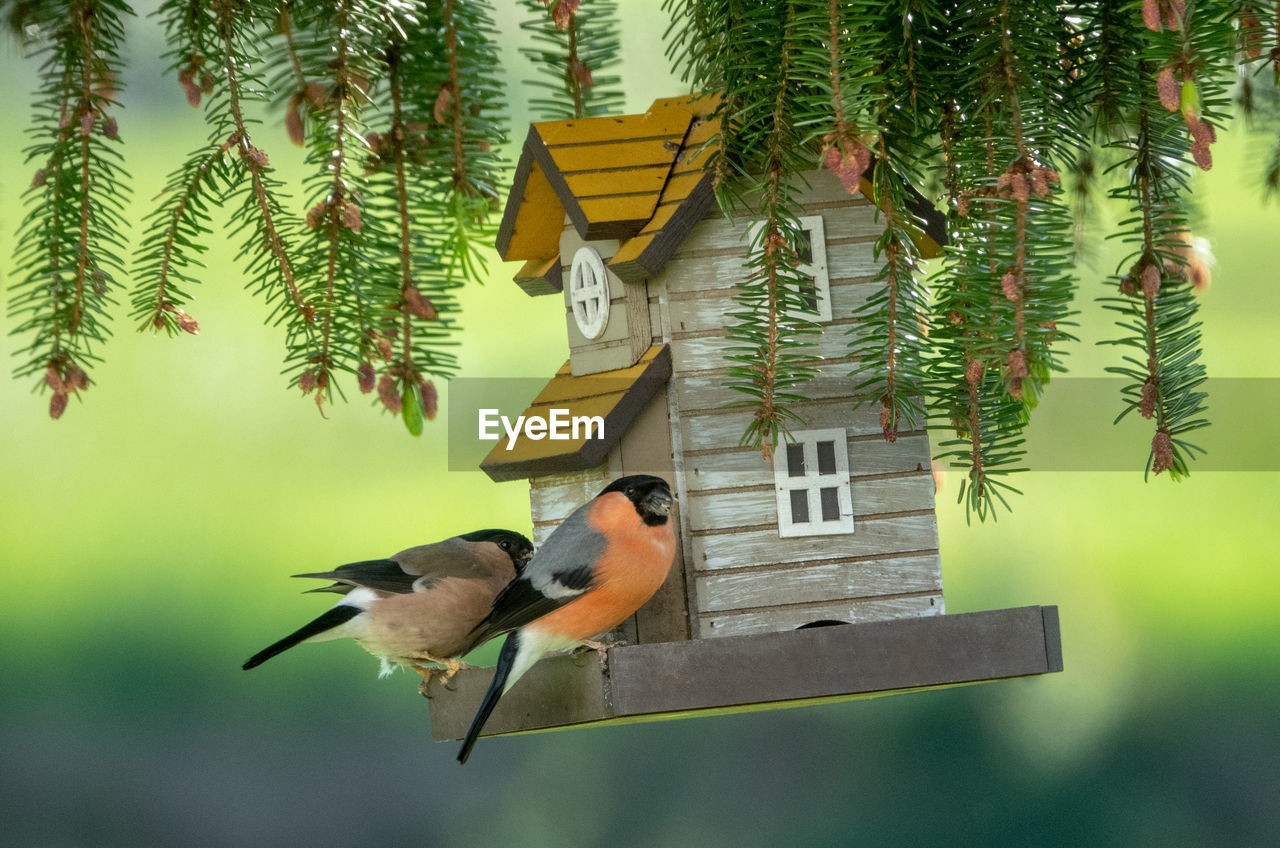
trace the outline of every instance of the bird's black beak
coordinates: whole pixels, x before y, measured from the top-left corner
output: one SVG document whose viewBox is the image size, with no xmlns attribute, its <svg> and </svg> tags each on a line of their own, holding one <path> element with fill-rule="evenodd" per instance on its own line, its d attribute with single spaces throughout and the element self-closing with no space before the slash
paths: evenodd
<svg viewBox="0 0 1280 848">
<path fill-rule="evenodd" d="M 656 488 L 645 496 L 641 503 L 642 511 L 651 515 L 666 517 L 670 512 L 675 499 L 667 488 Z"/>
</svg>

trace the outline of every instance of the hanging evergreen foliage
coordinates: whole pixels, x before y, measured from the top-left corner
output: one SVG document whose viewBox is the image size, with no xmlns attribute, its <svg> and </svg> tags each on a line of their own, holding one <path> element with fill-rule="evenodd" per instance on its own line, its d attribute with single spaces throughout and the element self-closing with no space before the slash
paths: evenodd
<svg viewBox="0 0 1280 848">
<path fill-rule="evenodd" d="M 876 290 L 851 316 L 847 363 L 864 401 L 876 405 L 886 440 L 927 427 L 947 432 L 939 453 L 967 475 L 960 497 L 979 518 L 1003 503 L 1022 464 L 1024 428 L 1071 341 L 1074 294 L 1080 286 L 1119 316 L 1120 416 L 1135 410 L 1153 424 L 1147 471 L 1183 477 L 1198 450 L 1187 435 L 1206 424 L 1195 289 L 1203 277 L 1187 222 L 1191 172 L 1209 169 L 1234 85 L 1239 111 L 1269 140 L 1258 171 L 1267 191 L 1280 192 L 1280 2 L 1272 0 L 669 0 L 668 54 L 694 93 L 718 94 L 721 133 L 709 143 L 721 209 L 760 220 L 728 323 L 730 384 L 755 413 L 743 439 L 769 455 L 793 422 L 818 363 L 801 262 L 800 194 L 805 172 L 823 168 L 877 203 Z M 322 410 L 354 382 L 417 434 L 437 408 L 434 381 L 457 370 L 458 286 L 479 276 L 506 178 L 499 152 L 507 137 L 511 94 L 500 87 L 494 15 L 523 14 L 537 71 L 528 105 L 539 119 L 616 113 L 624 100 L 614 68 L 620 51 L 616 0 L 274 0 L 166 0 L 160 7 L 177 94 L 204 111 L 208 140 L 173 170 L 145 221 L 138 245 L 125 245 L 116 97 L 129 73 L 120 63 L 127 4 L 118 0 L 11 0 L 2 4 L 7 22 L 41 62 L 29 158 L 34 172 L 18 237 L 9 306 L 21 344 L 16 375 L 43 381 L 55 419 L 89 385 L 110 310 L 128 285 L 134 323 L 175 336 L 200 330 L 189 304 L 215 224 L 212 209 L 227 207 L 247 282 L 287 334 L 286 373 Z M 1130 250 L 1113 280 L 1077 279 L 1084 200 L 1105 193 L 1131 210 L 1114 233 Z M 925 202 L 946 208 L 948 244 L 938 270 L 927 273 L 919 243 Z M 309 175 L 300 186 L 285 185 L 269 155 L 287 140 L 306 147 Z M 281 126 L 257 124 L 265 106 Z"/>
</svg>

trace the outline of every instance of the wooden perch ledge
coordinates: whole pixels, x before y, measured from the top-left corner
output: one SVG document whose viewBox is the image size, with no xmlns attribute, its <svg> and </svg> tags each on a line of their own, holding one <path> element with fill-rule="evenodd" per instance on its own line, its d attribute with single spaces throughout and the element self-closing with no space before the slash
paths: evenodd
<svg viewBox="0 0 1280 848">
<path fill-rule="evenodd" d="M 616 724 L 824 703 L 1060 671 L 1063 667 L 1057 606 L 1029 607 L 811 628 L 787 632 L 612 647 L 604 661 L 595 653 L 551 657 L 538 663 L 505 695 L 485 727 L 485 736 L 599 724 Z M 460 671 L 448 690 L 433 678 L 428 690 L 433 738 L 438 741 L 461 739 L 492 678 L 492 669 Z"/>
</svg>

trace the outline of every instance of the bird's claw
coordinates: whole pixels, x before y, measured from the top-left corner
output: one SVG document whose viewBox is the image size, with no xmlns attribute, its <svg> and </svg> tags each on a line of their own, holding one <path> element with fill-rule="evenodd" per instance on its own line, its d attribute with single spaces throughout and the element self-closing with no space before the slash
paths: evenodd
<svg viewBox="0 0 1280 848">
<path fill-rule="evenodd" d="M 460 671 L 474 668 L 474 666 L 456 659 L 443 659 L 429 658 L 428 661 L 441 664 L 429 666 L 413 664 L 413 668 L 423 676 L 418 691 L 425 697 L 430 697 L 429 686 L 432 678 L 438 677 L 441 686 L 450 691 L 456 691 L 455 675 Z"/>
</svg>

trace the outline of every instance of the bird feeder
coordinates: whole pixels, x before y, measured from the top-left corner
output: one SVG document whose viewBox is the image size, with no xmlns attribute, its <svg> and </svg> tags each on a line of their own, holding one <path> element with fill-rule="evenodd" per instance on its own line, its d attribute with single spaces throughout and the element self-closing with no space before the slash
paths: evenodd
<svg viewBox="0 0 1280 848">
<path fill-rule="evenodd" d="M 529 296 L 562 296 L 570 356 L 523 413 L 528 417 L 576 421 L 567 438 L 501 440 L 480 466 L 495 481 L 528 479 L 535 544 L 619 475 L 645 473 L 667 478 L 677 496 L 677 555 L 666 584 L 619 632 L 622 641 L 603 656 L 591 653 L 543 659 L 507 693 L 486 725 L 484 735 L 799 705 L 1061 671 L 1057 608 L 1045 605 L 945 616 L 928 437 L 923 430 L 884 440 L 876 405 L 857 407 L 847 354 L 847 318 L 878 290 L 874 243 L 881 232 L 867 182 L 856 196 L 825 170 L 801 175 L 801 271 L 813 282 L 808 317 L 819 324 L 817 378 L 806 388 L 811 400 L 794 406 L 807 422 L 765 463 L 759 450 L 738 445 L 752 412 L 725 406 L 740 397 L 724 386 L 727 315 L 731 312 L 754 222 L 726 219 L 716 210 L 704 144 L 717 133 L 714 99 L 657 100 L 645 114 L 534 123 L 524 144 L 496 242 L 503 259 L 525 261 L 514 280 Z M 490 669 L 463 670 L 447 687 L 434 680 L 427 685 L 433 737 L 461 739 L 493 675 Z M 944 220 L 922 197 L 916 197 L 917 247 L 926 258 L 945 242 Z"/>
</svg>

